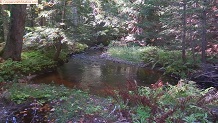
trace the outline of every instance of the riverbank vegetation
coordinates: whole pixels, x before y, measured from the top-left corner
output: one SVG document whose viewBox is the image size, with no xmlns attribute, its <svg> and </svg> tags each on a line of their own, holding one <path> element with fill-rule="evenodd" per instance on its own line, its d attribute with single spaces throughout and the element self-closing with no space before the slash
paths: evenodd
<svg viewBox="0 0 218 123">
<path fill-rule="evenodd" d="M 195 70 L 200 69 L 201 64 L 200 59 L 200 55 L 197 55 L 196 58 L 198 60 L 194 61 L 193 60 L 191 53 L 187 53 L 187 60 L 185 64 L 182 60 L 181 53 L 181 52 L 177 50 L 170 50 L 172 51 L 164 50 L 164 49 L 152 46 L 142 47 L 136 47 L 132 46 L 134 47 L 110 47 L 107 52 L 110 56 L 122 59 L 129 61 L 136 62 L 143 62 L 145 67 L 148 67 L 152 69 L 157 68 L 160 70 L 166 71 L 164 72 L 167 74 L 174 74 L 179 76 L 183 78 L 188 77 L 190 74 L 195 72 Z M 211 58 L 214 60 L 215 60 L 215 58 Z"/>
<path fill-rule="evenodd" d="M 21 54 L 21 57 L 22 61 L 18 62 L 19 61 L 14 61 L 11 59 L 6 60 L 2 60 L 0 63 L 0 81 L 2 82 L 7 81 L 11 81 L 18 82 L 19 79 L 26 79 L 26 77 L 24 76 L 33 75 L 44 73 L 51 71 L 54 71 L 58 66 L 63 64 L 68 61 L 68 59 L 71 53 L 78 53 L 82 51 L 86 48 L 86 45 L 80 44 L 81 43 L 76 43 L 70 48 L 73 48 L 73 50 L 70 50 L 66 44 L 62 46 L 62 49 L 58 57 L 58 60 L 54 60 L 54 55 L 55 49 L 53 46 L 37 48 L 26 50 Z"/>
</svg>

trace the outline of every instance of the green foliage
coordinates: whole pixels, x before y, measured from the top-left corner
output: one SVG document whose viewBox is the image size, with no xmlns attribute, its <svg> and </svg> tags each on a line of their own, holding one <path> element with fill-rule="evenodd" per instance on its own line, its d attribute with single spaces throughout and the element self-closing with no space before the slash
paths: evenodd
<svg viewBox="0 0 218 123">
<path fill-rule="evenodd" d="M 125 47 L 111 47 L 108 49 L 108 53 L 113 57 L 121 58 L 122 59 L 131 61 L 135 62 L 139 62 L 144 61 L 145 65 L 149 65 L 153 68 L 158 67 L 164 69 L 166 73 L 172 73 L 178 75 L 182 77 L 186 77 L 186 75 L 192 72 L 198 67 L 200 59 L 200 57 L 197 57 L 197 62 L 194 62 L 191 54 L 189 52 L 187 55 L 187 62 L 184 64 L 181 57 L 181 52 L 179 51 L 172 51 L 164 50 L 160 48 L 151 46 L 143 47 L 129 47 L 123 46 Z"/>
<path fill-rule="evenodd" d="M 94 116 L 99 117 L 108 118 L 110 111 L 105 109 L 108 106 L 112 103 L 112 100 L 108 98 L 104 98 L 95 96 L 79 90 L 72 90 L 72 92 L 69 98 L 60 105 L 57 105 L 53 108 L 55 108 L 55 111 L 50 114 L 49 117 L 51 119 L 55 119 L 55 122 L 66 123 L 64 122 L 76 121 L 80 120 L 81 116 L 82 116 L 86 117 L 87 115 L 90 116 Z M 113 117 L 114 116 L 111 116 L 111 120 Z M 61 114 L 63 115 L 60 115 Z"/>
<path fill-rule="evenodd" d="M 138 106 L 136 110 L 136 114 L 137 115 L 133 116 L 133 121 L 136 123 L 145 123 L 146 122 L 146 118 L 147 120 L 150 116 L 150 113 L 151 111 L 149 107 L 139 106 Z"/>
<path fill-rule="evenodd" d="M 54 68 L 56 66 L 55 61 L 52 60 L 53 56 L 48 53 L 50 52 L 48 49 L 47 53 L 43 53 L 43 52 L 39 50 L 40 51 L 36 51 L 24 52 L 22 54 L 22 58 L 23 58 L 21 62 L 22 66 L 23 64 L 23 69 L 20 70 L 24 73 L 35 73 L 44 69 L 45 68 L 49 69 L 50 68 Z"/>
<path fill-rule="evenodd" d="M 52 47 L 55 43 L 59 41 L 60 40 L 57 40 L 60 36 L 64 38 L 65 40 L 66 38 L 66 37 L 63 30 L 62 30 L 58 28 L 41 27 L 36 27 L 32 28 L 26 27 L 28 30 L 28 31 L 24 36 L 24 43 L 23 48 L 24 50 L 35 49 L 41 49 L 45 47 Z M 63 43 L 63 40 L 62 41 Z"/>
<path fill-rule="evenodd" d="M 130 61 L 135 62 L 142 62 L 141 56 L 143 52 L 144 48 L 140 47 L 129 47 L 123 46 L 125 47 L 110 47 L 107 52 L 113 57 L 114 57 Z"/>
<path fill-rule="evenodd" d="M 199 60 L 195 60 L 198 62 L 194 62 L 191 54 L 189 52 L 187 55 L 187 59 L 186 63 L 183 63 L 181 55 L 181 51 L 173 51 L 163 50 L 159 48 L 155 47 L 151 47 L 147 49 L 149 50 L 145 50 L 143 54 L 143 58 L 145 63 L 148 63 L 153 66 L 151 67 L 154 68 L 157 64 L 157 66 L 162 67 L 165 69 L 166 73 L 172 73 L 178 75 L 179 75 L 182 77 L 186 77 L 186 75 L 192 72 L 193 72 L 194 69 L 198 67 L 199 63 Z M 198 55 L 197 59 L 201 58 Z"/>
<path fill-rule="evenodd" d="M 24 43 L 24 50 L 36 50 L 34 49 L 40 50 L 44 53 L 50 58 L 53 58 L 54 54 L 56 50 L 55 43 L 56 43 L 60 40 L 56 40 L 61 36 L 62 38 L 63 36 L 62 45 L 61 53 L 59 57 L 61 59 L 66 59 L 66 56 L 71 53 L 84 51 L 88 46 L 86 44 L 82 44 L 78 42 L 73 42 L 77 40 L 74 38 L 72 42 L 64 33 L 69 34 L 69 32 L 63 32 L 65 31 L 58 28 L 39 27 L 30 28 L 26 27 L 30 32 L 29 32 L 23 37 L 25 38 Z M 84 34 L 82 37 L 85 38 Z M 84 32 L 86 31 L 82 32 L 80 33 L 86 33 Z M 71 35 L 72 37 L 72 32 Z M 80 28 L 82 28 L 81 26 Z"/>
<path fill-rule="evenodd" d="M 56 122 L 64 123 L 69 121 L 73 118 L 76 122 L 77 121 L 81 118 L 81 115 L 95 115 L 99 117 L 103 117 L 105 118 L 112 119 L 113 115 L 111 118 L 106 117 L 109 116 L 110 110 L 104 110 L 112 103 L 112 99 L 99 97 L 97 96 L 91 95 L 86 92 L 80 91 L 82 90 L 70 89 L 65 87 L 61 85 L 62 86 L 58 86 L 43 84 L 38 84 L 16 83 L 12 83 L 14 84 L 7 86 L 8 90 L 6 91 L 10 94 L 9 95 L 7 99 L 9 99 L 19 104 L 24 102 L 27 101 L 36 101 L 42 104 L 49 102 L 53 102 L 54 103 L 53 107 L 53 111 L 49 113 L 48 119 L 53 120 Z"/>
<path fill-rule="evenodd" d="M 126 90 L 120 91 L 115 99 L 118 101 L 122 101 L 123 103 L 128 102 L 128 106 L 137 113 L 131 114 L 134 122 L 138 123 L 151 122 L 167 122 L 171 123 L 176 122 L 186 122 L 190 123 L 195 122 L 209 123 L 209 122 L 213 121 L 214 117 L 210 114 L 210 106 L 212 105 L 217 106 L 218 103 L 217 98 L 217 90 L 213 88 L 206 90 L 201 90 L 196 87 L 194 82 L 183 80 L 179 81 L 178 85 L 174 86 L 170 85 L 163 85 L 160 79 L 157 83 L 153 84 L 151 88 L 147 87 L 139 87 L 134 83 L 129 83 Z M 117 98 L 121 98 L 124 100 L 117 100 Z"/>
<path fill-rule="evenodd" d="M 76 42 L 74 44 L 73 51 L 74 53 L 78 53 L 83 51 L 88 48 L 88 45 Z"/>
<path fill-rule="evenodd" d="M 70 90 L 63 86 L 57 86 L 59 87 L 43 84 L 38 85 L 32 84 L 26 85 L 28 84 L 23 84 L 13 83 L 8 90 L 9 94 L 10 92 L 10 96 L 9 98 L 13 101 L 19 104 L 23 102 L 28 100 L 29 99 L 36 99 L 41 101 L 39 102 L 43 102 L 50 101 L 55 99 L 59 99 L 63 97 L 70 96 L 68 95 L 72 92 Z"/>
<path fill-rule="evenodd" d="M 11 59 L 9 59 L 3 63 L 0 63 L 0 80 L 1 80 L 0 82 L 5 81 L 11 79 L 12 76 L 14 79 L 17 79 L 19 75 L 18 69 L 19 70 L 22 66 L 19 62 L 15 61 L 12 61 Z"/>
<path fill-rule="evenodd" d="M 36 50 L 36 51 L 23 52 L 22 55 L 22 61 L 18 62 L 16 61 L 12 61 L 11 59 L 4 61 L 6 62 L 0 63 L 0 78 L 1 82 L 4 81 L 10 80 L 14 80 L 16 81 L 20 76 L 24 74 L 25 75 L 32 74 L 43 71 L 49 69 L 55 68 L 57 65 L 55 61 L 50 57 L 48 56 L 44 53 L 40 51 Z"/>
</svg>

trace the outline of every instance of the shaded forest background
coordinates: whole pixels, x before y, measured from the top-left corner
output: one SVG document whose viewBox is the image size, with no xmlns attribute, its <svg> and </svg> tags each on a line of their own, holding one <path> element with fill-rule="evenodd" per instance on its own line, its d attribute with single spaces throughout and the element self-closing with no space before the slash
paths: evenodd
<svg viewBox="0 0 218 123">
<path fill-rule="evenodd" d="M 46 37 L 46 41 L 52 41 L 48 39 L 57 38 L 57 33 L 51 33 L 49 38 L 43 33 L 40 38 L 35 32 L 39 33 L 47 29 L 48 32 L 57 32 L 58 29 L 63 29 L 64 35 L 71 41 L 76 41 L 88 44 L 88 45 L 101 44 L 106 45 L 110 44 L 115 45 L 129 45 L 150 46 L 148 45 L 163 47 L 161 48 L 172 50 L 182 50 L 182 56 L 184 63 L 186 60 L 186 54 L 191 53 L 195 62 L 196 60 L 196 54 L 202 54 L 201 61 L 206 64 L 206 57 L 210 63 L 210 57 L 216 57 L 218 48 L 217 43 L 218 33 L 217 29 L 218 13 L 217 0 L 163 0 L 145 0 L 147 1 L 139 0 L 103 0 L 105 1 L 98 0 L 39 0 L 39 5 L 28 5 L 25 12 L 27 13 L 25 28 L 25 35 L 23 39 L 24 43 L 27 40 L 33 42 L 31 43 L 43 42 L 42 37 Z M 2 27 L 0 30 L 1 34 L 1 42 L 7 41 L 7 37 L 9 30 L 10 21 L 12 17 L 10 12 L 14 5 L 1 5 L 1 16 L 0 23 Z M 20 19 L 21 16 L 16 18 Z"/>
</svg>

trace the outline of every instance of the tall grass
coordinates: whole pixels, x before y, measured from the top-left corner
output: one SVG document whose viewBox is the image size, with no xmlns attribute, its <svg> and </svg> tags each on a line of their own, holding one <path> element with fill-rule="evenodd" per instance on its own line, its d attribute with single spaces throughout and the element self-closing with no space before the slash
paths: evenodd
<svg viewBox="0 0 218 123">
<path fill-rule="evenodd" d="M 181 76 L 182 77 L 186 77 L 186 74 L 192 73 L 194 69 L 199 66 L 200 62 L 200 57 L 196 57 L 196 61 L 193 60 L 191 53 L 187 53 L 187 59 L 186 63 L 183 63 L 181 55 L 181 51 L 175 50 L 171 51 L 162 49 L 157 47 L 150 46 L 148 47 L 110 47 L 108 51 L 108 53 L 113 57 L 117 57 L 126 60 L 136 62 L 141 62 L 143 61 L 144 63 L 152 68 L 158 67 L 164 69 L 166 73 L 173 73 Z"/>
<path fill-rule="evenodd" d="M 130 61 L 135 62 L 141 62 L 143 61 L 142 57 L 143 51 L 144 53 L 145 48 L 139 47 L 111 47 L 108 49 L 108 53 L 113 57 L 119 58 L 121 59 Z"/>
</svg>

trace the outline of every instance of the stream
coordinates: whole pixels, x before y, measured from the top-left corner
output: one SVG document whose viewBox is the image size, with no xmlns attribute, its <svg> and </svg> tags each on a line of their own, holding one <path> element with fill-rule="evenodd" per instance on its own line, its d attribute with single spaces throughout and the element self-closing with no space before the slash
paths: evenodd
<svg viewBox="0 0 218 123">
<path fill-rule="evenodd" d="M 139 86 L 149 86 L 156 82 L 160 79 L 164 82 L 168 82 L 171 84 L 176 84 L 177 80 L 173 79 L 172 77 L 166 76 L 161 72 L 156 70 L 147 69 L 137 64 L 132 63 L 128 62 L 124 62 L 111 58 L 104 57 L 104 53 L 98 50 L 89 50 L 86 52 L 80 54 L 72 55 L 68 62 L 58 68 L 57 71 L 37 76 L 33 80 L 34 83 L 40 83 L 64 85 L 67 87 L 80 89 L 88 91 L 93 94 L 104 95 L 105 90 L 110 89 L 120 90 L 125 89 L 128 81 L 136 81 Z"/>
<path fill-rule="evenodd" d="M 147 69 L 143 67 L 142 68 L 143 64 L 138 64 L 109 57 L 104 53 L 98 50 L 90 50 L 84 53 L 72 55 L 68 62 L 63 65 L 58 67 L 56 71 L 36 76 L 36 77 L 31 80 L 36 84 L 41 83 L 59 85 L 63 85 L 69 88 L 73 88 L 80 89 L 87 91 L 92 94 L 102 96 L 107 96 L 109 90 L 121 90 L 126 89 L 128 82 L 137 82 L 137 85 L 142 86 L 149 86 L 157 82 L 160 78 L 163 82 L 167 82 L 171 84 L 176 84 L 177 80 L 171 77 L 163 75 L 163 73 L 159 71 L 155 70 Z M 38 105 L 34 102 L 30 104 L 24 105 L 24 107 L 17 111 L 7 117 L 6 122 L 11 123 L 17 123 L 17 121 L 21 121 L 24 123 L 37 122 L 44 123 L 48 123 L 47 114 L 49 113 L 52 106 L 46 103 L 42 105 Z"/>
</svg>

